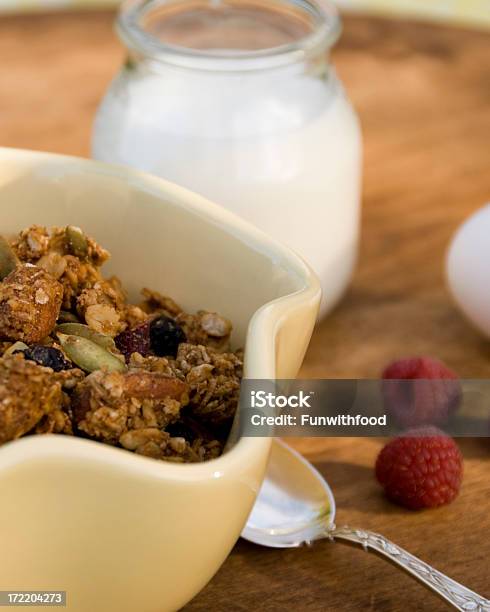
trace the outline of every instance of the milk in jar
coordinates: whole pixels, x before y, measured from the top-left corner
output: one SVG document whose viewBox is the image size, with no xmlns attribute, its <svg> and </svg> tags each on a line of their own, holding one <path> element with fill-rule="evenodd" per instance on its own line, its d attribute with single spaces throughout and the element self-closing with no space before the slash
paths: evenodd
<svg viewBox="0 0 490 612">
<path fill-rule="evenodd" d="M 309 263 L 320 278 L 323 290 L 322 315 L 338 301 L 350 279 L 356 259 L 359 228 L 361 165 L 361 137 L 357 117 L 328 58 L 328 49 L 338 33 L 338 18 L 334 10 L 313 4 L 286 0 L 257 2 L 205 3 L 193 2 L 165 3 L 131 3 L 119 16 L 119 31 L 129 50 L 128 61 L 112 84 L 100 106 L 94 126 L 93 156 L 100 160 L 126 164 L 160 176 L 188 188 L 233 211 L 298 252 Z"/>
</svg>

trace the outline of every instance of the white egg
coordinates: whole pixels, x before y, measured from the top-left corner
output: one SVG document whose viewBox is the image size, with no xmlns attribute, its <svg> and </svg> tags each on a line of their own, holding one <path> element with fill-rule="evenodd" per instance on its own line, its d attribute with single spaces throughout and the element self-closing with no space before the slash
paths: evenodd
<svg viewBox="0 0 490 612">
<path fill-rule="evenodd" d="M 489 203 L 471 216 L 457 231 L 453 238 L 448 252 L 446 272 L 450 289 L 455 300 L 463 312 L 472 323 L 487 336 L 490 337 L 490 205 Z"/>
</svg>

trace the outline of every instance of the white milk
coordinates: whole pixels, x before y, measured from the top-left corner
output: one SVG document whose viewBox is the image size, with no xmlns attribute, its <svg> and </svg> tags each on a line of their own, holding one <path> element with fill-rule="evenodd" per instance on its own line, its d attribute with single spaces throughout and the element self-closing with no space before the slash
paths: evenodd
<svg viewBox="0 0 490 612">
<path fill-rule="evenodd" d="M 291 247 L 308 261 L 320 278 L 324 294 L 322 314 L 332 307 L 344 290 L 350 278 L 355 261 L 358 237 L 360 197 L 361 138 L 357 119 L 335 75 L 331 71 L 327 80 L 299 73 L 298 67 L 290 66 L 276 70 L 271 74 L 266 71 L 246 74 L 193 71 L 167 66 L 157 74 L 139 68 L 122 72 L 113 84 L 101 106 L 96 120 L 93 143 L 93 156 L 99 160 L 127 164 L 161 176 L 201 194 L 233 211 Z"/>
</svg>

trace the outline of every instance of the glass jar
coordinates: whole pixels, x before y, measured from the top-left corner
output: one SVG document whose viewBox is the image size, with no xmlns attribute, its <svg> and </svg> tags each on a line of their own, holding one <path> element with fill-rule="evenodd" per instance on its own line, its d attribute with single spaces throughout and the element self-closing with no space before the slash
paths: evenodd
<svg viewBox="0 0 490 612">
<path fill-rule="evenodd" d="M 322 314 L 333 306 L 348 284 L 356 258 L 360 209 L 361 137 L 357 118 L 328 59 L 328 51 L 339 34 L 339 18 L 333 6 L 306 0 L 137 0 L 123 6 L 117 21 L 117 30 L 128 51 L 128 59 L 100 105 L 94 126 L 93 155 L 96 159 L 125 164 L 156 174 L 190 189 L 231 210 L 293 248 L 307 260 L 320 277 L 324 293 Z"/>
</svg>

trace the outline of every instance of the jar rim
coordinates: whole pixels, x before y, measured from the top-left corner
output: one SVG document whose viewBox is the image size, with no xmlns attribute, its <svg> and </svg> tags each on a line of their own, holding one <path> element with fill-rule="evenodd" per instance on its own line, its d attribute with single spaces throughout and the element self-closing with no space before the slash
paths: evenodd
<svg viewBox="0 0 490 612">
<path fill-rule="evenodd" d="M 280 4 L 301 10 L 312 19 L 312 30 L 306 34 L 293 41 L 278 45 L 251 50 L 236 49 L 199 49 L 162 41 L 156 36 L 145 30 L 140 20 L 154 8 L 168 2 L 166 0 L 127 0 L 121 6 L 116 22 L 116 29 L 122 41 L 130 50 L 151 59 L 181 67 L 202 70 L 242 72 L 243 71 L 272 69 L 307 60 L 311 56 L 319 55 L 331 47 L 337 41 L 341 28 L 341 21 L 337 8 L 330 0 L 321 0 L 321 4 L 315 0 L 271 0 L 271 6 Z"/>
</svg>

